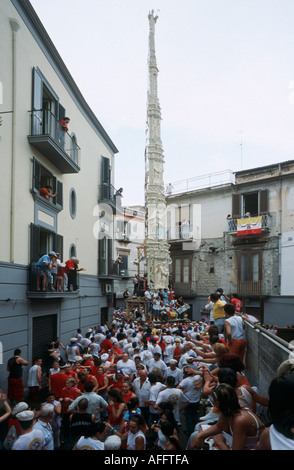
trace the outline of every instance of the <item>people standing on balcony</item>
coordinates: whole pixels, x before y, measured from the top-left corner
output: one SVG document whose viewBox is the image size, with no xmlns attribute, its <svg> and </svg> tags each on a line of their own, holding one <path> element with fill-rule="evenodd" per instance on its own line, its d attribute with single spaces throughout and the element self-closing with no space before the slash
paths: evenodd
<svg viewBox="0 0 294 470">
<path fill-rule="evenodd" d="M 57 290 L 57 283 L 58 273 L 58 269 L 60 266 L 61 265 L 60 254 L 56 252 L 56 259 L 55 257 L 52 263 L 52 267 L 51 274 L 53 278 L 53 283 L 52 283 L 55 290 Z"/>
<path fill-rule="evenodd" d="M 50 198 L 53 198 L 57 196 L 59 194 L 56 192 L 52 194 L 52 192 L 53 188 L 49 185 L 48 185 L 41 187 L 39 190 L 40 195 L 48 200 L 50 200 Z"/>
<path fill-rule="evenodd" d="M 184 219 L 181 223 L 181 237 L 185 239 L 189 237 L 190 228 L 190 224 L 188 220 L 186 219 Z"/>
<path fill-rule="evenodd" d="M 58 135 L 58 142 L 64 149 L 65 143 L 65 135 L 68 131 L 68 125 L 70 121 L 70 118 L 68 117 L 64 117 L 64 118 L 60 120 L 59 124 Z"/>
<path fill-rule="evenodd" d="M 50 251 L 49 253 L 42 256 L 38 261 L 35 266 L 36 267 L 37 279 L 37 291 L 40 291 L 40 283 L 42 278 L 42 291 L 46 291 L 47 282 L 47 278 L 49 278 L 51 269 L 52 269 L 52 264 L 54 260 L 57 256 L 55 252 L 54 251 Z"/>
<path fill-rule="evenodd" d="M 171 195 L 173 191 L 173 187 L 171 183 L 170 182 L 166 188 L 166 195 L 169 196 Z"/>
<path fill-rule="evenodd" d="M 72 257 L 71 259 L 66 261 L 65 266 L 66 264 L 66 268 L 65 271 L 68 277 L 68 290 L 70 291 L 72 285 L 73 291 L 74 291 L 78 290 L 77 275 L 77 273 L 81 271 L 85 271 L 85 268 L 79 268 L 79 261 L 76 257 Z"/>
<path fill-rule="evenodd" d="M 232 231 L 232 218 L 231 214 L 229 214 L 227 215 L 228 227 L 228 231 Z"/>
<path fill-rule="evenodd" d="M 119 188 L 115 193 L 115 197 L 116 205 L 117 207 L 121 207 L 122 203 L 123 192 L 123 188 Z"/>
</svg>

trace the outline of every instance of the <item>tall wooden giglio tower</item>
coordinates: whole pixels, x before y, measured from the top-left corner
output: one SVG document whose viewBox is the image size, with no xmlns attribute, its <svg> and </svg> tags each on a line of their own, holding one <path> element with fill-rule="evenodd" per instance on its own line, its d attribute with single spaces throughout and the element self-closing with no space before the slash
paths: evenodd
<svg viewBox="0 0 294 470">
<path fill-rule="evenodd" d="M 147 139 L 145 157 L 145 192 L 146 224 L 145 247 L 147 271 L 147 278 L 148 286 L 152 289 L 167 288 L 169 281 L 169 267 L 170 261 L 169 246 L 166 236 L 166 202 L 164 192 L 164 183 L 163 178 L 164 164 L 163 151 L 161 137 L 161 110 L 158 97 L 158 88 L 157 84 L 158 72 L 155 50 L 155 25 L 159 16 L 154 16 L 153 10 L 148 14 L 149 24 L 149 58 L 148 62 L 149 80 L 149 84 L 147 106 Z"/>
</svg>

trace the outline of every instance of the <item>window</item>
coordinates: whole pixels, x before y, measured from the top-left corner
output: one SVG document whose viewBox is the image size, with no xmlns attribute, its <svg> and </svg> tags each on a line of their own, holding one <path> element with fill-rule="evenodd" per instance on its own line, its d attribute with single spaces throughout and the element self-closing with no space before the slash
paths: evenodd
<svg viewBox="0 0 294 470">
<path fill-rule="evenodd" d="M 60 235 L 51 231 L 45 229 L 35 224 L 31 224 L 31 263 L 37 262 L 41 256 L 47 253 L 52 250 L 56 252 L 60 253 L 60 259 L 63 260 L 63 237 Z"/>
<path fill-rule="evenodd" d="M 107 275 L 118 274 L 118 264 L 114 265 L 114 263 L 112 257 L 112 239 L 105 237 L 101 239 L 99 239 L 99 274 L 102 275 Z"/>
<path fill-rule="evenodd" d="M 268 204 L 268 189 L 262 189 L 262 190 L 239 194 L 232 194 L 232 218 L 234 219 L 244 217 L 245 213 L 249 212 L 251 216 L 255 216 L 260 215 L 267 214 L 269 209 Z"/>
<path fill-rule="evenodd" d="M 247 213 L 248 213 L 252 216 L 257 216 L 259 213 L 259 193 L 257 192 L 255 193 L 243 194 L 242 197 L 242 216 L 243 216 Z"/>
<path fill-rule="evenodd" d="M 50 186 L 52 189 L 51 193 L 57 193 L 57 196 L 49 199 L 49 202 L 61 209 L 63 205 L 63 183 L 58 180 L 53 174 L 42 165 L 34 158 L 33 161 L 33 170 L 32 187 L 32 191 L 35 196 L 38 195 L 41 199 L 42 197 L 40 194 L 40 189 L 46 186 Z"/>
<path fill-rule="evenodd" d="M 65 110 L 59 102 L 59 99 L 55 92 L 39 69 L 35 68 L 33 70 L 33 85 L 32 108 L 33 112 L 32 115 L 32 135 L 46 135 L 50 134 L 55 140 L 55 134 L 57 129 L 56 122 L 63 118 L 65 115 Z"/>
<path fill-rule="evenodd" d="M 119 253 L 119 257 L 121 258 L 119 265 L 119 274 L 123 277 L 127 277 L 128 275 L 128 260 L 129 256 L 128 255 Z"/>
<path fill-rule="evenodd" d="M 187 284 L 191 282 L 191 270 L 192 272 L 191 259 L 189 258 L 176 258 L 174 261 L 173 268 L 174 272 L 173 273 L 173 278 L 175 281 L 175 283 L 182 283 Z"/>
<path fill-rule="evenodd" d="M 73 257 L 77 257 L 77 253 L 75 244 L 71 244 L 69 250 L 69 259 L 71 259 Z"/>
<path fill-rule="evenodd" d="M 74 218 L 75 220 L 77 209 L 77 202 L 76 191 L 72 187 L 70 191 L 69 206 L 70 214 L 73 220 Z"/>
<path fill-rule="evenodd" d="M 239 276 L 239 281 L 244 282 L 251 282 L 249 281 L 257 282 L 262 279 L 262 263 L 261 265 L 262 257 L 262 253 L 259 251 L 253 251 L 251 252 L 241 252 L 239 255 L 239 264 L 238 268 Z"/>
</svg>

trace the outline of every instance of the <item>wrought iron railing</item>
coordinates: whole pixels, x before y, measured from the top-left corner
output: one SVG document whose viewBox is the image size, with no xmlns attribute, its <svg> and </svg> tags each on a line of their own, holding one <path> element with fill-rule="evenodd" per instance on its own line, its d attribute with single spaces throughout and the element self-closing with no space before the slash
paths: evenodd
<svg viewBox="0 0 294 470">
<path fill-rule="evenodd" d="M 261 224 L 261 228 L 264 229 L 269 229 L 270 227 L 270 218 L 269 214 L 264 214 L 260 217 L 262 217 Z M 231 232 L 237 232 L 238 220 L 237 218 L 234 219 L 229 219 L 228 222 L 228 231 Z M 240 218 L 242 218 L 241 216 Z"/>
<path fill-rule="evenodd" d="M 192 224 L 188 224 L 186 225 L 179 225 L 167 228 L 167 240 L 185 240 L 192 239 L 193 237 L 193 226 Z"/>
<path fill-rule="evenodd" d="M 50 137 L 55 144 L 76 164 L 79 165 L 79 160 L 80 148 L 77 143 L 75 135 L 70 135 L 68 131 L 64 130 L 60 122 L 52 112 L 48 109 L 41 109 L 37 110 L 30 111 L 30 135 L 35 137 L 39 136 L 43 136 Z"/>
</svg>

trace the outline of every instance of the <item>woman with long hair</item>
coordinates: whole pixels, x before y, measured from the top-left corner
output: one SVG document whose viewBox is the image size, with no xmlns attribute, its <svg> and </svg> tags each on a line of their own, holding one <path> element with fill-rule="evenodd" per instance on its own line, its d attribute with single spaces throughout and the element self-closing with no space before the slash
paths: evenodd
<svg viewBox="0 0 294 470">
<path fill-rule="evenodd" d="M 108 401 L 109 405 L 108 405 L 107 409 L 109 416 L 109 423 L 113 426 L 116 431 L 119 431 L 120 427 L 123 417 L 124 412 L 127 410 L 127 407 L 123 397 L 120 389 L 114 388 L 109 390 L 108 395 Z"/>
<path fill-rule="evenodd" d="M 190 449 L 193 450 L 202 448 L 205 440 L 213 435 L 214 441 L 220 450 L 244 450 L 255 449 L 257 443 L 264 428 L 264 426 L 260 419 L 251 411 L 240 406 L 237 394 L 232 386 L 225 384 L 219 384 L 212 392 L 213 401 L 218 408 L 220 413 L 218 421 L 205 430 L 202 430 L 194 436 L 191 442 Z"/>
<path fill-rule="evenodd" d="M 294 373 L 288 373 L 282 376 L 276 377 L 271 383 L 268 391 L 269 393 L 269 399 L 268 412 L 270 420 L 270 424 L 262 434 L 256 448 L 258 450 L 294 450 Z"/>
</svg>

